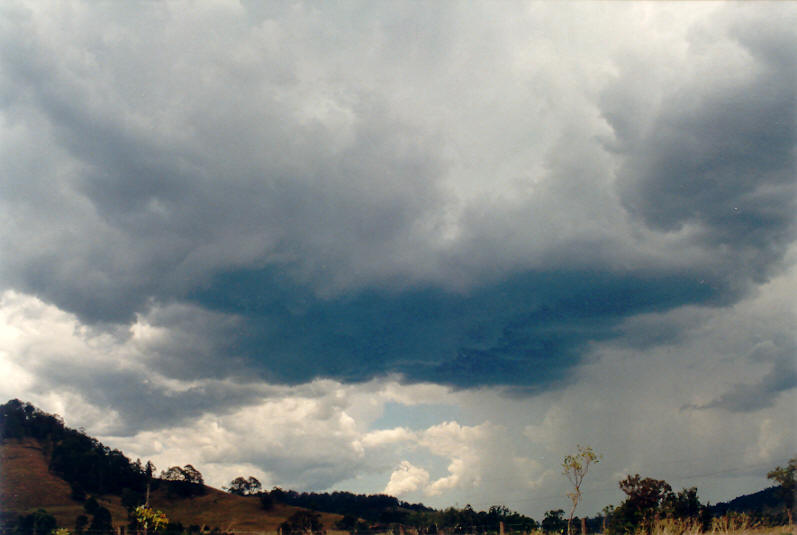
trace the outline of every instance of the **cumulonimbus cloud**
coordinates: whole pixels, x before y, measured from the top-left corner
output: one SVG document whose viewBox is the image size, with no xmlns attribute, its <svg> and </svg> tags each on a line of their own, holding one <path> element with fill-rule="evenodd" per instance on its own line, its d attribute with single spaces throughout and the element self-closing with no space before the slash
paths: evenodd
<svg viewBox="0 0 797 535">
<path fill-rule="evenodd" d="M 376 8 L 353 18 L 334 9 L 228 7 L 198 11 L 180 3 L 137 10 L 39 8 L 22 3 L 6 5 L 0 35 L 4 132 L 0 173 L 3 183 L 0 285 L 39 297 L 97 327 L 131 326 L 142 313 L 163 327 L 180 323 L 180 340 L 162 342 L 158 367 L 176 377 L 249 372 L 274 383 L 301 384 L 321 376 L 355 383 L 389 375 L 459 387 L 500 385 L 531 393 L 564 385 L 592 343 L 616 336 L 629 318 L 690 305 L 728 306 L 784 267 L 784 252 L 794 238 L 794 63 L 781 52 L 795 46 L 793 7 L 768 5 L 754 11 L 724 5 L 691 11 L 639 6 L 646 16 L 612 9 L 611 25 L 596 6 L 543 7 L 484 15 L 485 5 L 394 13 Z M 162 312 L 182 306 L 214 319 L 211 329 Z M 563 38 L 560 21 L 577 31 Z M 679 19 L 667 32 L 653 30 Z"/>
</svg>

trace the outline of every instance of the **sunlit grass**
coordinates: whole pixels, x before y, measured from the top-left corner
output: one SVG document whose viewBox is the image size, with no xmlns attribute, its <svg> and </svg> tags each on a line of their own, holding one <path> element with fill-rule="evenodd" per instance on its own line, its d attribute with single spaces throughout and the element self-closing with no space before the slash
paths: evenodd
<svg viewBox="0 0 797 535">
<path fill-rule="evenodd" d="M 732 514 L 712 519 L 712 530 L 705 532 L 714 535 L 793 535 L 788 526 L 765 526 L 752 520 L 747 514 Z M 656 521 L 648 535 L 697 535 L 704 533 L 699 522 L 692 520 L 665 519 Z M 647 532 L 641 532 L 637 535 L 642 535 Z"/>
</svg>

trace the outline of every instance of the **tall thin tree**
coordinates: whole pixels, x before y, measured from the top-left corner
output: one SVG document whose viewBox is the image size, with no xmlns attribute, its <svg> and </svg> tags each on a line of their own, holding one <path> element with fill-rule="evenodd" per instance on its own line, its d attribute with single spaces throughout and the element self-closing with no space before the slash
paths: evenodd
<svg viewBox="0 0 797 535">
<path fill-rule="evenodd" d="M 563 474 L 569 479 L 574 491 L 567 494 L 573 504 L 568 519 L 567 530 L 568 535 L 572 535 L 572 522 L 577 506 L 581 500 L 582 494 L 581 489 L 582 483 L 589 470 L 589 466 L 593 463 L 598 463 L 601 457 L 593 451 L 590 446 L 583 447 L 578 444 L 576 455 L 566 455 L 562 462 Z"/>
</svg>

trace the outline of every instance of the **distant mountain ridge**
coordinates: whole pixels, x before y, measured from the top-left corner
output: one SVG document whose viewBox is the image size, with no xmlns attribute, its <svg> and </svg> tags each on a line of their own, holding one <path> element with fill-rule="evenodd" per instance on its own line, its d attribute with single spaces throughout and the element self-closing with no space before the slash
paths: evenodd
<svg viewBox="0 0 797 535">
<path fill-rule="evenodd" d="M 710 506 L 710 510 L 713 516 L 722 516 L 729 512 L 742 513 L 752 513 L 759 514 L 770 511 L 782 511 L 784 507 L 784 503 L 780 488 L 773 486 L 754 493 L 740 496 L 726 502 L 721 502 Z"/>
</svg>

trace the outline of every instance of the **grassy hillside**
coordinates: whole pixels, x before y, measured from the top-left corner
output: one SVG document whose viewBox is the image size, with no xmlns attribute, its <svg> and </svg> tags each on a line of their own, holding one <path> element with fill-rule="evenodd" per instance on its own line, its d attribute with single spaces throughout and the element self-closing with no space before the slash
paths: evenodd
<svg viewBox="0 0 797 535">
<path fill-rule="evenodd" d="M 205 495 L 188 498 L 168 498 L 166 493 L 160 489 L 153 494 L 151 501 L 154 508 L 164 510 L 171 521 L 178 521 L 187 527 L 191 525 L 218 527 L 223 531 L 276 531 L 279 525 L 300 508 L 276 503 L 273 509 L 267 512 L 261 509 L 258 497 L 245 497 L 233 495 L 207 486 L 207 491 Z M 321 513 L 322 523 L 329 529 L 340 519 L 340 515 Z"/>
<path fill-rule="evenodd" d="M 0 512 L 8 519 L 43 508 L 55 517 L 59 526 L 73 528 L 77 517 L 84 514 L 83 503 L 70 498 L 71 489 L 68 483 L 48 470 L 49 461 L 46 447 L 38 440 L 31 438 L 18 439 L 7 439 L 0 444 Z M 276 531 L 279 525 L 301 508 L 278 504 L 268 513 L 262 509 L 257 498 L 232 495 L 211 487 L 206 487 L 205 495 L 188 498 L 169 497 L 163 488 L 153 492 L 151 502 L 154 508 L 163 510 L 171 521 L 180 522 L 187 527 L 193 525 L 211 528 L 217 527 L 224 531 Z M 127 525 L 127 510 L 122 506 L 120 496 L 108 494 L 96 497 L 99 503 L 110 511 L 115 526 Z M 327 529 L 331 528 L 342 516 L 322 512 L 321 519 Z"/>
<path fill-rule="evenodd" d="M 6 439 L 0 446 L 0 512 L 18 514 L 31 512 L 42 507 L 55 517 L 60 526 L 74 526 L 75 519 L 84 512 L 82 503 L 72 499 L 70 486 L 66 481 L 48 471 L 49 460 L 43 444 L 32 437 L 22 439 Z M 127 515 L 117 496 L 97 497 L 101 505 L 110 511 L 115 524 L 123 525 L 126 521 Z"/>
</svg>

